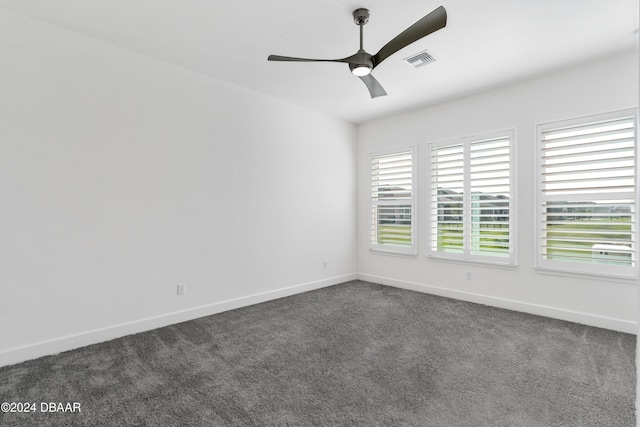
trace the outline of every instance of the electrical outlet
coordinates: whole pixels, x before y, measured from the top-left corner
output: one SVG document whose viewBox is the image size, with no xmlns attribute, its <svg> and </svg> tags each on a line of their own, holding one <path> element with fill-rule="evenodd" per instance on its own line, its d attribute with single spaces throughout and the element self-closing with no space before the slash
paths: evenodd
<svg viewBox="0 0 640 427">
<path fill-rule="evenodd" d="M 470 272 L 466 272 L 466 280 L 472 280 L 472 273 Z"/>
<path fill-rule="evenodd" d="M 328 267 L 328 263 L 327 261 L 323 261 L 323 269 L 327 269 Z"/>
<path fill-rule="evenodd" d="M 186 290 L 186 283 L 178 283 L 177 286 L 177 295 L 181 295 L 185 294 Z"/>
</svg>

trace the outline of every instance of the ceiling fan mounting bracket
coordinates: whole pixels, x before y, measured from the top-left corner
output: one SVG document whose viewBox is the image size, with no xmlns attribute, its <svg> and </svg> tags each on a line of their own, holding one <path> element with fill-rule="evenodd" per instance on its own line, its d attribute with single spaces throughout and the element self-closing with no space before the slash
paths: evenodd
<svg viewBox="0 0 640 427">
<path fill-rule="evenodd" d="M 370 13 L 368 9 L 362 8 L 360 8 L 353 11 L 354 23 L 357 25 L 361 26 L 367 24 L 369 20 Z"/>
</svg>

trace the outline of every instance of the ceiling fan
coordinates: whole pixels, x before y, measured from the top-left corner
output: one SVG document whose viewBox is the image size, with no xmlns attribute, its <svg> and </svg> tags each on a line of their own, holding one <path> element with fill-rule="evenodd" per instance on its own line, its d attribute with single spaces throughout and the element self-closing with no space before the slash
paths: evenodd
<svg viewBox="0 0 640 427">
<path fill-rule="evenodd" d="M 369 21 L 369 9 L 359 8 L 353 12 L 354 21 L 360 28 L 360 48 L 356 54 L 340 59 L 316 59 L 289 57 L 276 55 L 270 55 L 267 60 L 271 61 L 310 62 L 336 62 L 347 63 L 352 73 L 360 78 L 368 88 L 372 98 L 387 95 L 385 91 L 377 80 L 369 73 L 387 58 L 396 52 L 414 42 L 446 26 L 447 16 L 445 8 L 440 6 L 391 40 L 374 55 L 367 53 L 363 48 L 363 26 Z"/>
</svg>

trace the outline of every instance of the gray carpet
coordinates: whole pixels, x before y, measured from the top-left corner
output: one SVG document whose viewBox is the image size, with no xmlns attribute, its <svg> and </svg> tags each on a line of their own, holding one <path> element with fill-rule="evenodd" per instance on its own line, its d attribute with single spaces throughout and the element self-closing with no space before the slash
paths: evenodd
<svg viewBox="0 0 640 427">
<path fill-rule="evenodd" d="M 138 334 L 0 369 L 0 402 L 36 402 L 37 413 L 0 413 L 0 425 L 186 426 L 191 425 L 235 426 L 598 426 L 634 426 L 636 336 L 398 289 L 355 281 Z M 81 413 L 40 413 L 40 402 L 80 402 Z"/>
</svg>

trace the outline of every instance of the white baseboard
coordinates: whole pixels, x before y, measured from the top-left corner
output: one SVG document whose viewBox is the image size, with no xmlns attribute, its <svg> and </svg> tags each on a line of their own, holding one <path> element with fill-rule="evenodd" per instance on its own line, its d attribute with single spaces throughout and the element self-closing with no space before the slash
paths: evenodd
<svg viewBox="0 0 640 427">
<path fill-rule="evenodd" d="M 0 351 L 0 367 L 14 364 L 44 356 L 58 353 L 106 341 L 125 336 L 150 330 L 214 314 L 317 289 L 357 279 L 357 275 L 353 273 L 256 294 L 214 303 L 179 311 L 173 312 L 107 327 L 59 337 L 22 346 Z"/>
<path fill-rule="evenodd" d="M 436 286 L 368 274 L 358 273 L 357 276 L 359 280 L 421 292 L 471 302 L 552 318 L 633 334 L 638 334 L 638 326 L 637 322 L 569 310 L 503 298 L 490 296 L 445 288 Z"/>
</svg>

